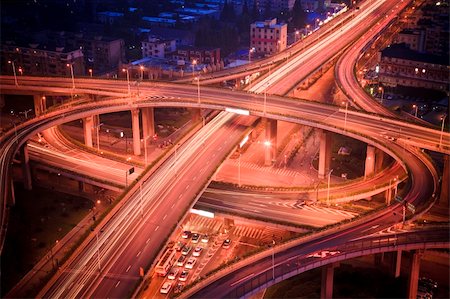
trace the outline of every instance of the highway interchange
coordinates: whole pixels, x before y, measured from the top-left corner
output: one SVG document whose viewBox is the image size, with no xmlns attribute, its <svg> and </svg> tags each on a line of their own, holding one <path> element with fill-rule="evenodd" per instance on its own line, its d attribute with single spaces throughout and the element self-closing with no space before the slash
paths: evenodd
<svg viewBox="0 0 450 299">
<path fill-rule="evenodd" d="M 410 145 L 419 145 L 424 148 L 436 150 L 440 139 L 440 134 L 438 130 L 396 120 L 386 117 L 359 112 L 348 113 L 346 131 L 343 124 L 345 112 L 340 108 L 328 105 L 298 101 L 269 95 L 266 102 L 261 95 L 249 94 L 202 87 L 201 107 L 224 110 L 228 107 L 233 107 L 248 110 L 251 115 L 261 116 L 311 125 L 354 137 L 378 146 L 396 158 L 413 177 L 413 183 L 406 199 L 417 206 L 425 205 L 424 200 L 429 198 L 437 191 L 431 175 L 422 175 L 430 172 L 418 158 L 422 155 Z M 31 135 L 45 128 L 89 115 L 149 106 L 175 106 L 198 107 L 195 87 L 169 84 L 142 83 L 140 100 L 125 98 L 108 100 L 77 107 L 69 107 L 50 113 L 54 117 L 39 118 L 17 127 L 17 137 L 12 137 L 7 143 L 6 138 L 15 135 L 11 131 L 2 137 L 2 192 L 6 195 L 8 186 L 7 163 L 16 147 L 15 138 L 19 139 L 19 145 Z M 117 284 L 117 277 L 100 274 L 96 272 L 98 262 L 95 258 L 96 238 L 91 238 L 91 244 L 87 246 L 86 255 L 72 262 L 85 263 L 87 268 L 80 274 L 80 267 L 66 269 L 57 284 L 62 284 L 69 288 L 52 288 L 49 292 L 65 292 L 57 294 L 71 297 L 100 296 L 107 294 L 113 296 L 126 295 L 126 283 Z M 136 232 L 136 227 L 140 227 L 144 221 L 140 221 L 139 209 L 134 209 L 131 217 L 127 218 L 128 210 L 139 204 L 139 191 L 128 203 L 130 208 L 123 207 L 120 217 L 114 217 L 113 222 L 120 221 L 131 222 L 132 226 L 122 228 L 113 234 L 118 224 L 113 227 L 102 227 L 103 231 L 99 236 L 99 243 L 102 260 L 108 257 L 109 264 L 101 266 L 103 273 L 111 267 L 117 267 L 117 275 L 121 275 L 128 265 L 112 265 L 111 261 L 120 257 L 116 248 L 124 242 L 136 242 L 141 244 L 132 248 L 143 248 L 148 252 L 139 254 L 146 257 L 155 256 L 155 250 L 151 252 L 143 243 L 149 239 L 141 238 L 124 238 L 106 242 L 109 236 L 129 236 L 130 230 Z M 204 157 L 211 157 L 208 161 L 221 160 L 241 137 L 245 126 L 238 125 L 229 114 L 222 114 L 223 123 L 214 127 L 216 120 L 205 128 L 212 128 L 210 132 L 223 130 L 224 135 L 209 133 L 210 139 L 205 147 L 209 152 L 204 152 Z M 15 87 L 12 77 L 0 77 L 2 89 L 15 90 L 24 89 L 45 92 L 71 92 L 71 81 L 59 78 L 23 78 L 20 86 Z M 76 93 L 93 93 L 126 96 L 127 85 L 122 81 L 76 79 Z M 191 203 L 191 200 L 204 185 L 205 181 L 199 178 L 198 186 L 186 189 L 192 197 L 183 204 L 177 214 L 163 214 L 162 210 L 170 210 L 171 198 L 176 199 L 181 190 L 174 190 L 174 196 L 164 195 L 165 201 L 153 199 L 157 209 L 153 210 L 156 216 L 167 218 L 167 223 L 176 223 L 182 214 Z M 148 223 L 148 230 L 153 232 L 150 242 L 154 242 L 152 248 L 159 248 L 158 244 L 170 233 L 172 226 L 168 224 L 157 228 L 154 223 Z M 212 158 L 215 144 L 223 144 L 221 139 L 225 135 L 233 138 L 228 148 L 223 148 L 218 156 Z M 193 152 L 189 151 L 178 156 L 185 163 L 194 157 Z M 440 150 L 448 154 L 449 144 L 446 132 Z M 96 287 L 82 283 L 83 279 L 91 278 L 90 274 L 104 279 L 91 280 Z M 392 219 L 393 206 L 380 220 Z M 149 184 L 143 184 L 143 193 L 150 192 Z M 211 166 L 205 178 L 214 171 L 215 166 Z M 72 283 L 74 279 L 72 274 L 83 277 Z M 135 253 L 127 250 L 126 254 L 130 255 Z M 241 128 L 233 131 L 228 127 Z M 114 253 L 114 258 L 105 255 Z M 387 141 L 386 136 L 395 139 Z M 163 177 L 170 183 L 171 178 Z M 152 200 L 148 199 L 148 204 L 152 204 Z M 177 187 L 186 185 L 179 183 Z M 423 163 L 428 162 L 422 157 Z"/>
</svg>

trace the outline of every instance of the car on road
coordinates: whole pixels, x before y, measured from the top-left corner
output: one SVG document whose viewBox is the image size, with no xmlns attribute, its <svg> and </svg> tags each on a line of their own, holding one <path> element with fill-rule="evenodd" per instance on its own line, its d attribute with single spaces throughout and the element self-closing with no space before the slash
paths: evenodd
<svg viewBox="0 0 450 299">
<path fill-rule="evenodd" d="M 223 241 L 222 248 L 227 249 L 231 246 L 231 239 L 227 239 Z"/>
<path fill-rule="evenodd" d="M 182 255 L 188 255 L 190 252 L 192 248 L 191 246 L 185 246 L 182 250 L 182 252 L 181 250 Z"/>
<path fill-rule="evenodd" d="M 200 235 L 196 233 L 195 233 L 193 234 L 192 235 L 192 243 L 198 243 L 200 238 Z"/>
<path fill-rule="evenodd" d="M 178 279 L 180 281 L 186 281 L 189 274 L 189 271 L 187 270 L 183 270 L 180 275 Z"/>
<path fill-rule="evenodd" d="M 308 257 L 310 257 L 323 258 L 329 256 L 330 256 L 341 253 L 339 252 L 341 251 L 331 251 L 326 250 L 318 252 L 308 255 Z"/>
<path fill-rule="evenodd" d="M 186 260 L 186 255 L 182 255 L 178 258 L 177 262 L 177 266 L 184 266 L 184 264 Z"/>
<path fill-rule="evenodd" d="M 191 258 L 190 257 L 186 263 L 185 268 L 190 269 L 192 269 L 194 266 L 197 260 L 196 258 L 192 257 Z"/>
<path fill-rule="evenodd" d="M 171 288 L 172 284 L 171 282 L 165 282 L 162 286 L 160 290 L 160 293 L 163 294 L 168 294 Z"/>
<path fill-rule="evenodd" d="M 191 231 L 184 231 L 181 236 L 183 239 L 188 239 L 191 235 Z"/>
<path fill-rule="evenodd" d="M 204 243 L 208 243 L 209 239 L 209 235 L 208 234 L 204 234 L 202 237 L 201 242 Z"/>
<path fill-rule="evenodd" d="M 178 274 L 179 272 L 179 268 L 173 267 L 170 271 L 168 275 L 168 279 L 170 280 L 174 280 Z"/>
<path fill-rule="evenodd" d="M 203 250 L 203 247 L 199 246 L 197 246 L 194 251 L 193 254 L 193 256 L 197 257 L 200 256 Z"/>
</svg>

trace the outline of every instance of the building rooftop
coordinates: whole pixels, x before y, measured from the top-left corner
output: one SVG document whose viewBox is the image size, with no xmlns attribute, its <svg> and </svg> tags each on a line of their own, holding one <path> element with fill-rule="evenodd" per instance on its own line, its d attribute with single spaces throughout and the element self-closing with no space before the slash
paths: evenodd
<svg viewBox="0 0 450 299">
<path fill-rule="evenodd" d="M 102 12 L 98 12 L 98 15 L 104 15 L 110 17 L 123 17 L 124 15 L 123 13 L 108 11 L 104 11 Z"/>
<path fill-rule="evenodd" d="M 145 16 L 141 18 L 143 19 L 142 20 L 150 22 L 158 23 L 175 24 L 176 24 L 176 20 L 172 19 L 156 17 L 151 17 Z"/>
<path fill-rule="evenodd" d="M 414 51 L 409 48 L 403 43 L 399 44 L 394 44 L 388 47 L 381 51 L 383 57 L 387 57 L 403 59 L 407 60 L 418 61 L 432 64 L 445 65 L 449 65 L 449 56 L 438 56 L 426 53 L 422 53 Z"/>
</svg>

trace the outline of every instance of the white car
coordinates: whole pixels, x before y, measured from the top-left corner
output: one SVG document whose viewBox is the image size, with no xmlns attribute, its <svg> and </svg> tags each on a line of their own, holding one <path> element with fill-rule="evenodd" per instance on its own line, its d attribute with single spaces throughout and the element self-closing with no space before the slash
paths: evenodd
<svg viewBox="0 0 450 299">
<path fill-rule="evenodd" d="M 198 246 L 197 246 L 194 251 L 193 254 L 193 256 L 197 257 L 201 255 L 203 248 L 204 247 Z"/>
<path fill-rule="evenodd" d="M 189 258 L 185 266 L 185 268 L 190 269 L 192 269 L 195 264 L 197 259 L 192 257 L 190 258 Z"/>
<path fill-rule="evenodd" d="M 171 282 L 165 282 L 162 286 L 160 290 L 160 293 L 163 294 L 168 294 L 171 288 L 172 284 Z"/>
<path fill-rule="evenodd" d="M 178 279 L 180 280 L 178 281 L 186 281 L 189 274 L 189 271 L 187 270 L 183 270 L 180 275 Z"/>
<path fill-rule="evenodd" d="M 323 250 L 325 251 L 318 252 L 308 255 L 308 257 L 324 258 L 325 257 L 335 255 L 340 253 L 340 251 L 333 251 Z"/>
<path fill-rule="evenodd" d="M 204 234 L 201 240 L 201 242 L 206 243 L 208 243 L 209 239 L 209 236 L 206 234 Z"/>
<path fill-rule="evenodd" d="M 172 268 L 168 275 L 168 279 L 170 280 L 174 280 L 176 277 L 179 271 L 179 269 L 174 267 L 175 268 Z"/>
</svg>

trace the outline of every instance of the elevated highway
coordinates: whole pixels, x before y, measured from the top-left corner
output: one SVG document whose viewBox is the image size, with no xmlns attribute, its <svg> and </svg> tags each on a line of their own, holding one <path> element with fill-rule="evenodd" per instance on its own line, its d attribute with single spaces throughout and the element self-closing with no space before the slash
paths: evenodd
<svg viewBox="0 0 450 299">
<path fill-rule="evenodd" d="M 276 247 L 273 253 L 269 250 L 231 266 L 229 274 L 221 273 L 214 274 L 203 282 L 204 284 L 213 281 L 208 288 L 201 290 L 201 283 L 188 290 L 180 297 L 185 298 L 239 298 L 246 297 L 284 280 L 309 270 L 337 262 L 372 254 L 402 250 L 421 250 L 437 248 L 449 249 L 449 232 L 448 227 L 439 227 L 431 229 L 415 230 L 409 232 L 385 234 L 377 234 L 351 239 L 351 233 L 347 231 L 335 232 L 334 238 L 346 241 L 335 245 L 331 242 L 326 243 L 326 238 L 305 238 L 298 242 L 297 246 L 288 247 L 283 244 Z M 320 257 L 311 257 L 310 255 L 324 250 L 328 250 L 337 254 Z M 239 268 L 239 272 L 233 271 L 233 268 Z M 272 254 L 274 254 L 274 259 L 272 262 Z M 366 231 L 371 231 L 369 227 Z"/>
</svg>

